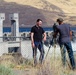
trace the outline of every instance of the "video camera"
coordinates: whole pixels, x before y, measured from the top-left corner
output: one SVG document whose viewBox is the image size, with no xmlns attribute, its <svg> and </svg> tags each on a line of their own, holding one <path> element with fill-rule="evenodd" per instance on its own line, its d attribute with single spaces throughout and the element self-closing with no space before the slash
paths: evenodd
<svg viewBox="0 0 76 75">
<path fill-rule="evenodd" d="M 58 41 L 59 37 L 58 35 L 55 39 L 53 36 L 53 31 L 52 34 L 49 36 L 47 36 L 46 41 L 44 43 L 45 46 L 49 47 L 50 46 L 54 46 L 54 44 L 58 44 Z"/>
</svg>

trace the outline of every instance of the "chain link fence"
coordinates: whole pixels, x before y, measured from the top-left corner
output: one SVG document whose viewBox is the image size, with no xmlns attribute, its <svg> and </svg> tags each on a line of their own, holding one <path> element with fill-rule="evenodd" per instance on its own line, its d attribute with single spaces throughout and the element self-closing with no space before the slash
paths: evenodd
<svg viewBox="0 0 76 75">
<path fill-rule="evenodd" d="M 5 53 L 14 53 L 18 52 L 22 54 L 22 57 L 29 59 L 33 59 L 32 54 L 33 54 L 32 49 L 30 36 L 30 32 L 22 32 L 24 33 L 20 33 L 20 37 L 11 36 L 11 33 L 5 33 L 4 32 L 3 37 L 0 37 L 1 38 L 3 38 L 3 42 L 0 42 L 0 56 Z M 55 49 L 54 46 L 51 46 L 48 54 L 48 58 L 52 58 L 50 57 L 55 56 L 56 59 L 58 56 L 61 56 L 60 53 L 61 55 L 60 50 L 60 49 L 58 45 L 57 44 Z M 47 36 L 47 42 L 48 40 L 47 44 L 49 42 L 51 38 L 53 33 L 51 32 L 46 32 Z M 76 62 L 76 45 L 75 47 L 76 43 L 75 41 L 73 42 L 72 43 L 74 52 L 75 60 Z M 47 45 L 43 44 L 45 52 L 45 57 L 47 53 L 50 45 L 46 46 Z M 39 58 L 40 53 L 38 49 L 37 54 L 37 58 Z M 16 41 L 16 38 L 19 38 L 19 41 Z M 74 36 L 75 37 L 76 39 L 76 36 Z"/>
</svg>

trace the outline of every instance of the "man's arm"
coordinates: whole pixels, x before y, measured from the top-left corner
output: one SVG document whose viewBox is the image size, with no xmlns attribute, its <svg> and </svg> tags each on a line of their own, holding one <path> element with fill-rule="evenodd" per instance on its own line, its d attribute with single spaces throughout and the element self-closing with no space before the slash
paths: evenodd
<svg viewBox="0 0 76 75">
<path fill-rule="evenodd" d="M 34 34 L 35 33 L 31 32 L 31 42 L 33 49 L 34 47 L 34 39 L 33 38 Z"/>
<path fill-rule="evenodd" d="M 31 43 L 34 43 L 34 38 L 33 40 L 34 33 L 31 32 Z"/>
<path fill-rule="evenodd" d="M 43 41 L 46 41 L 46 33 L 44 31 L 43 36 L 44 36 Z"/>
<path fill-rule="evenodd" d="M 72 31 L 70 31 L 70 38 L 72 41 Z"/>
</svg>

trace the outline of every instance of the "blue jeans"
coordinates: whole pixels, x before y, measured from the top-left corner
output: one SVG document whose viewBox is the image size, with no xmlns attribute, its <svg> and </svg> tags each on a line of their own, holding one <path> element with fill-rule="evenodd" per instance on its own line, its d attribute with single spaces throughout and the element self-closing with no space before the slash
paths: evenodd
<svg viewBox="0 0 76 75">
<path fill-rule="evenodd" d="M 40 55 L 39 60 L 42 65 L 42 62 L 44 58 L 44 52 L 43 43 L 41 42 L 34 42 L 35 46 L 33 49 L 33 53 L 34 63 L 36 66 L 37 62 L 36 56 L 37 54 L 37 47 L 39 49 L 40 53 Z"/>
<path fill-rule="evenodd" d="M 68 54 L 70 61 L 70 63 L 72 67 L 72 69 L 75 69 L 75 62 L 73 52 L 71 44 L 71 42 L 67 42 L 69 43 L 64 43 L 60 44 L 61 52 L 63 65 L 65 65 L 66 59 L 66 48 L 68 53 Z"/>
</svg>

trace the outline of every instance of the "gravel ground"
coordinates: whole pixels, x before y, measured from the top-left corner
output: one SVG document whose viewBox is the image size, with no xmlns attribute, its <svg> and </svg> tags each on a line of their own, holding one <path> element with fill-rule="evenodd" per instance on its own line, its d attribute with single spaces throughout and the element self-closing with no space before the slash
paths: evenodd
<svg viewBox="0 0 76 75">
<path fill-rule="evenodd" d="M 32 75 L 32 71 L 27 69 L 28 70 L 13 70 L 14 74 L 17 75 Z"/>
</svg>

